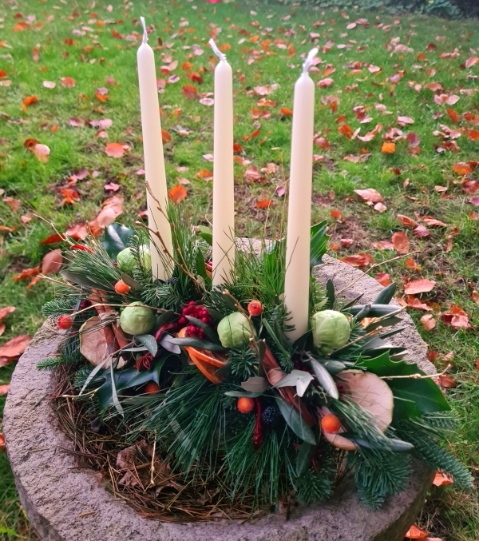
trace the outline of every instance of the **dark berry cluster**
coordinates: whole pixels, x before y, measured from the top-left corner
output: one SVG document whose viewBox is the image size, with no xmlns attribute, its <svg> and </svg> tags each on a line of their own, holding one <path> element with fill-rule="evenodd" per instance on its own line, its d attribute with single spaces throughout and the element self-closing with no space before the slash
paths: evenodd
<svg viewBox="0 0 479 541">
<path fill-rule="evenodd" d="M 178 321 L 181 326 L 187 325 L 185 336 L 194 337 L 201 339 L 205 339 L 206 337 L 203 329 L 190 323 L 186 317 L 187 316 L 193 317 L 208 325 L 212 324 L 212 319 L 204 306 L 196 305 L 194 301 L 190 301 L 182 310 L 182 314 Z"/>
<path fill-rule="evenodd" d="M 275 406 L 269 406 L 264 409 L 262 415 L 262 422 L 264 427 L 271 428 L 277 428 L 282 424 L 283 417 L 279 409 Z"/>
</svg>

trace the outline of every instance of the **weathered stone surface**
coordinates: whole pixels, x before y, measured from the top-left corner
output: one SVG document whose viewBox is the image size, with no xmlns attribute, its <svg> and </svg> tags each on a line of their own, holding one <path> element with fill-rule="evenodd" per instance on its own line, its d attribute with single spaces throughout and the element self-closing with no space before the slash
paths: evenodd
<svg viewBox="0 0 479 541">
<path fill-rule="evenodd" d="M 94 471 L 76 469 L 74 456 L 65 451 L 73 449 L 73 444 L 60 429 L 53 406 L 48 397 L 55 383 L 51 373 L 36 371 L 35 364 L 56 352 L 62 339 L 61 334 L 47 321 L 37 334 L 18 364 L 12 379 L 7 401 L 3 425 L 9 457 L 22 503 L 33 525 L 44 541 L 215 541 L 308 541 L 400 541 L 423 504 L 426 492 L 432 480 L 431 473 L 417 463 L 406 490 L 391 499 L 383 509 L 373 512 L 360 504 L 351 483 L 344 483 L 338 489 L 333 499 L 322 505 L 295 509 L 289 521 L 278 515 L 270 515 L 255 524 L 224 521 L 212 523 L 184 524 L 169 524 L 143 519 L 125 503 L 105 491 Z M 314 272 L 323 283 L 331 277 L 339 289 L 359 278 L 351 290 L 345 293 L 349 299 L 364 291 L 364 301 L 371 301 L 382 288 L 377 282 L 346 265 L 326 257 L 325 264 Z M 424 370 L 431 372 L 433 367 L 427 365 L 425 344 L 421 340 L 409 318 L 405 314 L 407 329 L 398 340 L 412 352 L 411 359 L 419 363 Z"/>
</svg>

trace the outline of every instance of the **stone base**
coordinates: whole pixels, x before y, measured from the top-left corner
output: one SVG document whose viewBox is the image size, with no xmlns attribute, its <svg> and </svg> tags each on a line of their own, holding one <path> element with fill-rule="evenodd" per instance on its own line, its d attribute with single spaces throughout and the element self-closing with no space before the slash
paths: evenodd
<svg viewBox="0 0 479 541">
<path fill-rule="evenodd" d="M 345 482 L 338 488 L 333 498 L 324 504 L 295 508 L 289 521 L 279 515 L 269 515 L 254 524 L 223 520 L 217 522 L 186 524 L 173 524 L 143 519 L 123 501 L 108 493 L 100 483 L 98 474 L 92 471 L 76 468 L 75 457 L 67 452 L 73 449 L 73 444 L 60 429 L 54 406 L 48 397 L 55 384 L 54 378 L 49 371 L 37 371 L 35 366 L 37 362 L 56 353 L 63 338 L 47 321 L 39 331 L 18 363 L 11 382 L 4 415 L 3 426 L 8 453 L 21 501 L 33 525 L 44 541 L 248 541 L 401 541 L 423 504 L 434 474 L 418 463 L 414 462 L 414 472 L 405 490 L 394 497 L 379 511 L 373 511 L 360 504 L 351 481 Z M 350 300 L 362 293 L 364 303 L 371 302 L 382 288 L 376 281 L 353 268 L 326 256 L 323 265 L 314 270 L 315 277 L 324 284 L 330 277 L 339 290 L 355 282 L 343 295 Z M 419 336 L 411 319 L 405 313 L 403 317 L 405 330 L 395 340 L 409 349 L 409 358 L 428 373 L 434 373 L 434 368 L 426 359 L 426 345 Z"/>
</svg>

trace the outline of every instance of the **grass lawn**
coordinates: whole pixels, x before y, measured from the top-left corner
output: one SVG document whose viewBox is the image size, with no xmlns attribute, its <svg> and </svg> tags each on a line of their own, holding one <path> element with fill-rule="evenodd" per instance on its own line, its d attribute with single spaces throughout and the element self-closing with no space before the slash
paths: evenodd
<svg viewBox="0 0 479 541">
<path fill-rule="evenodd" d="M 293 85 L 300 72 L 301 56 L 317 44 L 320 61 L 310 75 L 318 84 L 316 95 L 313 220 L 329 219 L 332 234 L 331 251 L 367 268 L 385 261 L 384 265 L 372 268 L 372 275 L 398 282 L 398 297 L 416 308 L 410 308 L 439 371 L 452 364 L 446 392 L 461 421 L 449 444 L 459 457 L 479 472 L 479 339 L 479 236 L 479 168 L 471 161 L 479 159 L 479 58 L 477 21 L 450 21 L 420 17 L 395 17 L 384 13 L 326 12 L 317 8 L 246 2 L 210 5 L 203 0 L 98 2 L 56 0 L 5 0 L 0 7 L 0 305 L 17 307 L 7 318 L 0 345 L 19 334 L 33 335 L 42 322 L 41 305 L 53 296 L 54 286 L 44 281 L 25 289 L 28 282 L 13 280 L 21 271 L 41 264 L 42 257 L 55 246 L 40 243 L 54 232 L 39 216 L 51 221 L 61 233 L 95 219 L 105 199 L 114 195 L 123 197 L 123 222 L 132 224 L 145 204 L 136 58 L 140 14 L 154 27 L 149 40 L 156 52 L 169 185 L 183 184 L 189 194 L 182 204 L 194 223 L 207 223 L 211 213 L 211 184 L 213 56 L 206 42 L 213 36 L 226 53 L 234 71 L 237 211 L 236 223 L 238 235 L 273 234 L 276 225 L 284 219 L 284 187 L 288 177 Z M 462 495 L 450 487 L 433 488 L 418 523 L 442 540 L 471 541 L 479 539 L 479 502 L 477 493 Z M 5 454 L 0 453 L 0 539 L 35 539 L 19 504 Z M 407 282 L 422 278 L 436 282 L 432 291 L 409 297 L 403 292 Z M 367 205 L 353 190 L 375 189 L 384 199 L 376 208 Z M 34 154 L 31 139 L 50 148 L 49 160 L 44 163 Z M 109 142 L 125 145 L 123 157 L 109 157 L 104 150 Z M 9 383 L 13 367 L 0 367 L 0 385 Z M 383 143 L 395 142 L 395 153 L 382 152 Z M 390 261 L 405 251 L 411 254 Z"/>
</svg>

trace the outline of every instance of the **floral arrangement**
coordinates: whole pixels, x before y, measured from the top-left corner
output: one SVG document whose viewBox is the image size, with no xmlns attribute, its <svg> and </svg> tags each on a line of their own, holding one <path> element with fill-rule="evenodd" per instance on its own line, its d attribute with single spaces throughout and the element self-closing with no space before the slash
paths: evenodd
<svg viewBox="0 0 479 541">
<path fill-rule="evenodd" d="M 59 356 L 40 361 L 39 369 L 55 368 L 64 381 L 58 400 L 77 407 L 69 421 L 69 431 L 83 430 L 83 448 L 102 456 L 109 450 L 116 454 L 116 465 L 105 459 L 104 471 L 114 489 L 148 516 L 180 521 L 209 520 L 220 517 L 252 517 L 298 501 L 308 504 L 328 498 L 344 475 L 353 475 L 361 502 L 378 509 L 388 497 L 403 490 L 411 472 L 411 455 L 454 476 L 456 485 L 469 489 L 472 480 L 466 469 L 440 445 L 445 432 L 455 426 L 445 398 L 433 380 L 415 365 L 402 361 L 405 351 L 387 341 L 399 331 L 401 307 L 390 305 L 395 285 L 384 288 L 372 304 L 361 304 L 361 298 L 348 302 L 341 300 L 330 280 L 324 290 L 310 277 L 310 330 L 292 344 L 288 339 L 289 319 L 282 299 L 286 261 L 285 241 L 242 243 L 228 284 L 213 288 L 211 278 L 211 231 L 184 225 L 177 206 L 169 209 L 174 253 L 163 255 L 172 277 L 164 281 L 152 278 L 149 232 L 116 224 L 107 227 L 103 240 L 96 238 L 71 246 L 58 297 L 45 305 L 44 312 L 65 337 Z M 311 227 L 311 269 L 320 263 L 327 245 L 326 225 L 321 223 Z"/>
</svg>

